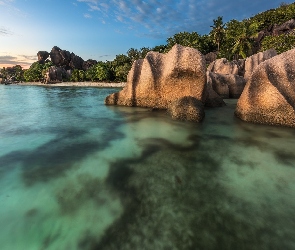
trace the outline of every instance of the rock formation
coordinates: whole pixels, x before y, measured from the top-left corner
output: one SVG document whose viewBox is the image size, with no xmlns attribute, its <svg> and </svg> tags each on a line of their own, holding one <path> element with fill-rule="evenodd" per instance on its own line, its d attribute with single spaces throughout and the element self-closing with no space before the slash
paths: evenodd
<svg viewBox="0 0 295 250">
<path fill-rule="evenodd" d="M 243 75 L 243 60 L 235 61 L 229 61 L 225 58 L 220 58 L 222 59 L 218 59 L 213 62 L 208 66 L 207 70 L 215 73 L 224 74 L 228 74 Z"/>
<path fill-rule="evenodd" d="M 252 73 L 258 65 L 264 61 L 269 59 L 277 55 L 276 51 L 273 49 L 268 50 L 263 52 L 260 52 L 251 56 L 246 59 L 245 64 L 245 72 L 244 77 L 246 81 L 249 80 L 250 77 Z"/>
<path fill-rule="evenodd" d="M 69 65 L 71 69 L 79 69 L 79 70 L 83 69 L 84 61 L 81 57 L 78 56 L 73 53 L 71 53 L 71 59 Z"/>
<path fill-rule="evenodd" d="M 243 92 L 237 104 L 235 115 L 241 119 L 250 122 L 274 125 L 281 125 L 295 127 L 295 48 L 265 61 L 258 65 L 247 83 Z"/>
<path fill-rule="evenodd" d="M 207 85 L 206 90 L 207 88 L 207 94 L 205 102 L 205 106 L 208 107 L 221 107 L 226 105 L 222 98 L 213 90 L 212 84 L 212 80 L 210 76 L 209 77 L 210 72 L 208 70 L 207 72 Z"/>
<path fill-rule="evenodd" d="M 37 53 L 38 61 L 40 64 L 44 64 L 46 60 L 49 56 L 49 53 L 46 51 L 40 51 Z"/>
<path fill-rule="evenodd" d="M 205 102 L 206 96 L 206 68 L 204 56 L 200 52 L 195 49 L 181 46 L 182 45 L 176 45 L 166 54 L 161 54 L 157 52 L 149 52 L 144 59 L 135 61 L 128 75 L 127 83 L 125 87 L 122 91 L 110 95 L 106 97 L 105 102 L 108 105 L 117 105 L 136 106 L 158 108 L 163 109 L 167 109 L 170 103 L 184 96 L 190 96 L 194 97 L 200 101 Z"/>
<path fill-rule="evenodd" d="M 274 25 L 272 32 L 273 35 L 275 36 L 283 34 L 286 34 L 292 31 L 295 27 L 295 20 L 293 19 L 292 19 L 280 25 Z"/>
<path fill-rule="evenodd" d="M 219 53 L 215 52 L 210 52 L 205 55 L 206 65 L 210 64 L 216 60 L 217 58 L 217 54 Z"/>
<path fill-rule="evenodd" d="M 61 50 L 59 47 L 55 46 L 51 49 L 50 56 L 52 62 L 54 65 L 59 67 L 64 66 L 68 66 L 71 60 L 71 54 L 70 52 L 65 50 Z"/>
<path fill-rule="evenodd" d="M 217 74 L 219 73 L 208 72 L 207 77 L 207 82 L 210 81 L 213 89 L 221 98 L 239 98 L 244 88 L 246 83 L 244 78 L 240 76 L 231 74 Z"/>
<path fill-rule="evenodd" d="M 89 69 L 91 67 L 97 64 L 97 61 L 95 60 L 89 59 L 86 61 L 84 61 L 83 66 L 83 70 L 85 70 L 85 71 Z"/>
<path fill-rule="evenodd" d="M 64 80 L 62 79 L 67 77 L 67 73 L 65 69 L 62 67 L 51 66 L 48 70 L 48 71 L 45 76 L 45 83 L 56 83 L 61 82 Z"/>
<path fill-rule="evenodd" d="M 189 121 L 198 122 L 202 121 L 205 115 L 204 110 L 204 104 L 200 101 L 193 97 L 189 96 L 185 96 L 178 99 L 177 99 L 170 104 L 168 108 L 168 111 L 173 119 L 181 120 L 185 120 Z"/>
</svg>

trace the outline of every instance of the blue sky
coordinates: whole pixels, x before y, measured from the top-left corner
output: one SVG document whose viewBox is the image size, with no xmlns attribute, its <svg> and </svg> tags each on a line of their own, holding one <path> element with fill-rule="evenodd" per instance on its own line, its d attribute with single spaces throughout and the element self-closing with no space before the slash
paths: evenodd
<svg viewBox="0 0 295 250">
<path fill-rule="evenodd" d="M 26 68 L 37 60 L 37 52 L 41 50 L 50 51 L 53 46 L 58 46 L 76 54 L 84 59 L 107 60 L 113 60 L 117 54 L 125 54 L 129 48 L 153 47 L 165 43 L 167 38 L 180 31 L 197 32 L 202 35 L 208 33 L 213 20 L 219 16 L 223 16 L 225 22 L 234 19 L 241 20 L 268 9 L 278 7 L 283 0 L 257 0 L 253 1 L 239 0 L 147 0 L 143 1 L 139 0 L 31 0 L 0 0 L 0 67 L 19 64 Z M 294 1 L 283 1 L 288 4 Z"/>
</svg>

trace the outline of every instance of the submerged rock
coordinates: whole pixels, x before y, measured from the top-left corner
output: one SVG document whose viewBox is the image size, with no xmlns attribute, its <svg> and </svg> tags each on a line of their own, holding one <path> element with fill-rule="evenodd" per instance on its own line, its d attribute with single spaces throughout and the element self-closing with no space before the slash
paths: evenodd
<svg viewBox="0 0 295 250">
<path fill-rule="evenodd" d="M 274 125 L 282 125 L 291 127 L 295 127 L 295 48 L 265 61 L 258 65 L 247 83 L 243 92 L 237 104 L 235 115 L 241 119 L 250 122 Z"/>
<path fill-rule="evenodd" d="M 105 104 L 110 105 L 116 105 L 135 106 L 156 108 L 167 109 L 170 103 L 184 96 L 191 96 L 205 103 L 206 95 L 206 68 L 204 56 L 197 50 L 192 48 L 184 47 L 180 45 L 176 45 L 166 54 L 161 54 L 157 52 L 149 52 L 144 59 L 138 60 L 134 62 L 132 68 L 128 75 L 126 87 L 121 91 L 107 96 L 105 100 Z"/>
<path fill-rule="evenodd" d="M 204 104 L 200 101 L 193 97 L 189 96 L 185 96 L 178 99 L 172 102 L 169 106 L 168 111 L 173 119 L 190 121 L 197 122 L 198 122 L 202 121 L 205 115 L 204 110 Z"/>
</svg>

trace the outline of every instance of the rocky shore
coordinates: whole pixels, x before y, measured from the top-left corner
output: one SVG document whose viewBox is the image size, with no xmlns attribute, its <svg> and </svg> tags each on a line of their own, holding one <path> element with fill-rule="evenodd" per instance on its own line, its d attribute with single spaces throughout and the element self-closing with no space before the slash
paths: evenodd
<svg viewBox="0 0 295 250">
<path fill-rule="evenodd" d="M 115 82 L 110 83 L 106 82 L 65 82 L 50 84 L 46 84 L 39 82 L 24 82 L 20 83 L 17 83 L 17 85 L 26 86 L 31 85 L 36 86 L 55 87 L 95 87 L 114 88 L 118 87 L 119 88 L 125 87 L 126 83 L 125 82 L 113 83 Z"/>
</svg>

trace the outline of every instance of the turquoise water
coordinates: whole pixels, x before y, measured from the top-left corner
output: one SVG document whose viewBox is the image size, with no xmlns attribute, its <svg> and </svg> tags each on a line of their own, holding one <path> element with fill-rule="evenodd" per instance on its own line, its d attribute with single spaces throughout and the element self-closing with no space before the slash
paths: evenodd
<svg viewBox="0 0 295 250">
<path fill-rule="evenodd" d="M 0 86 L 0 245 L 2 250 L 46 249 L 218 249 L 295 249 L 295 129 L 250 124 L 240 121 L 233 116 L 236 100 L 226 100 L 227 107 L 206 109 L 206 118 L 201 124 L 173 121 L 165 112 L 136 108 L 105 106 L 103 98 L 117 89 L 19 86 Z"/>
</svg>

